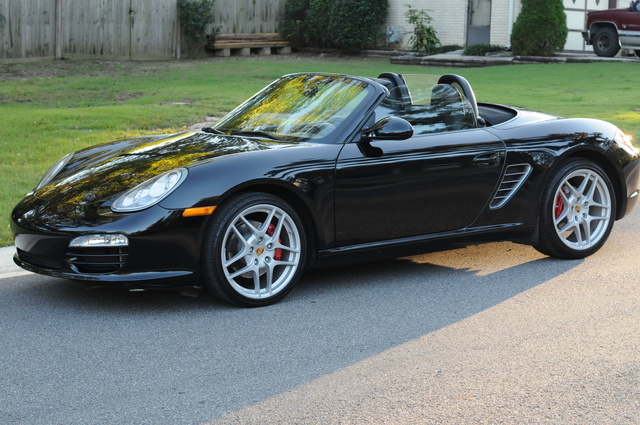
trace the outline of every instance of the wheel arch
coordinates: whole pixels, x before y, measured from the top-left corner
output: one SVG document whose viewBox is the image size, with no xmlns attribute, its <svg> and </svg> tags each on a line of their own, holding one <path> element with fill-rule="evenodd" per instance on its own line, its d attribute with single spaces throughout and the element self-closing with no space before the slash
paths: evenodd
<svg viewBox="0 0 640 425">
<path fill-rule="evenodd" d="M 291 206 L 299 216 L 306 232 L 307 246 L 307 252 L 306 265 L 312 265 L 315 263 L 316 255 L 318 248 L 318 242 L 321 238 L 318 233 L 319 225 L 319 220 L 313 212 L 309 202 L 305 201 L 304 197 L 293 189 L 282 185 L 265 182 L 254 182 L 254 183 L 234 188 L 223 195 L 219 200 L 218 205 L 221 205 L 234 197 L 244 193 L 257 192 L 269 194 L 280 198 Z M 215 219 L 215 214 L 209 219 L 211 220 Z"/>
<path fill-rule="evenodd" d="M 618 32 L 618 28 L 615 22 L 609 21 L 599 21 L 591 24 L 590 29 L 591 42 L 593 42 L 593 37 L 597 31 L 603 28 L 608 27 L 612 28 L 613 29 L 617 32 Z"/>
</svg>

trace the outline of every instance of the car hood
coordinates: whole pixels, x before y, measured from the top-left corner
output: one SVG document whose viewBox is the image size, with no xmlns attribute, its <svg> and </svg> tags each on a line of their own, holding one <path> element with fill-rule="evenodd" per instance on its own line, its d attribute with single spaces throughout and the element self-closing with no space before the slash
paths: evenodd
<svg viewBox="0 0 640 425">
<path fill-rule="evenodd" d="M 630 10 L 629 6 L 625 8 L 611 9 L 596 11 L 589 11 L 588 14 L 589 17 L 598 17 L 612 15 L 617 15 L 623 13 L 634 13 L 634 11 L 630 11 Z"/>
<path fill-rule="evenodd" d="M 51 183 L 36 192 L 35 197 L 42 199 L 54 199 L 58 203 L 81 205 L 105 201 L 155 176 L 179 167 L 189 168 L 205 161 L 210 161 L 222 156 L 289 146 L 285 143 L 267 140 L 201 133 L 186 132 L 177 134 L 145 137 L 127 140 L 120 140 L 87 148 L 75 153 L 72 159 Z"/>
</svg>

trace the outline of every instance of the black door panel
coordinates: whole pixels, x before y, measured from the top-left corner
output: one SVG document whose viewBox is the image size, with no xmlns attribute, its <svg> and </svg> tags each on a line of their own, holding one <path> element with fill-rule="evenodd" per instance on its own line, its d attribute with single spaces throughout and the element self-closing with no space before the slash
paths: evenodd
<svg viewBox="0 0 640 425">
<path fill-rule="evenodd" d="M 504 143 L 499 139 L 480 128 L 446 133 L 439 133 L 416 137 L 408 140 L 373 141 L 367 146 L 365 142 L 346 144 L 338 159 L 336 177 L 336 240 L 340 246 L 448 231 L 465 227 L 472 223 L 485 206 L 494 191 L 504 165 Z"/>
</svg>

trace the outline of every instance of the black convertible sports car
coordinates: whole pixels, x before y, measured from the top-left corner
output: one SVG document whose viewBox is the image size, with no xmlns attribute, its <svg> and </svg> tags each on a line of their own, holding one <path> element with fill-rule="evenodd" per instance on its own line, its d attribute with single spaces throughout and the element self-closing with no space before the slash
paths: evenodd
<svg viewBox="0 0 640 425">
<path fill-rule="evenodd" d="M 594 253 L 605 243 L 615 221 L 625 216 L 638 204 L 639 152 L 625 133 L 610 123 L 592 119 L 568 119 L 496 104 L 478 103 L 468 81 L 457 75 L 432 76 L 385 73 L 376 78 L 302 72 L 278 79 L 216 123 L 199 131 L 115 141 L 71 153 L 58 161 L 11 213 L 18 265 L 33 272 L 95 284 L 141 288 L 206 289 L 224 301 L 246 306 L 268 305 L 286 296 L 305 268 L 413 254 L 457 245 L 508 239 L 529 244 L 549 256 L 578 259 Z"/>
</svg>

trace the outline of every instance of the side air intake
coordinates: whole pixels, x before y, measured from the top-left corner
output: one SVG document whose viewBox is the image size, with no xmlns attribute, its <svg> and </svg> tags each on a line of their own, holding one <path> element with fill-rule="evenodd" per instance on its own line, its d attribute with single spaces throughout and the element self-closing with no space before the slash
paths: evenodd
<svg viewBox="0 0 640 425">
<path fill-rule="evenodd" d="M 498 209 L 504 206 L 513 196 L 522 185 L 531 172 L 532 167 L 528 164 L 517 164 L 508 166 L 506 170 L 502 181 L 490 205 L 490 209 Z"/>
</svg>

